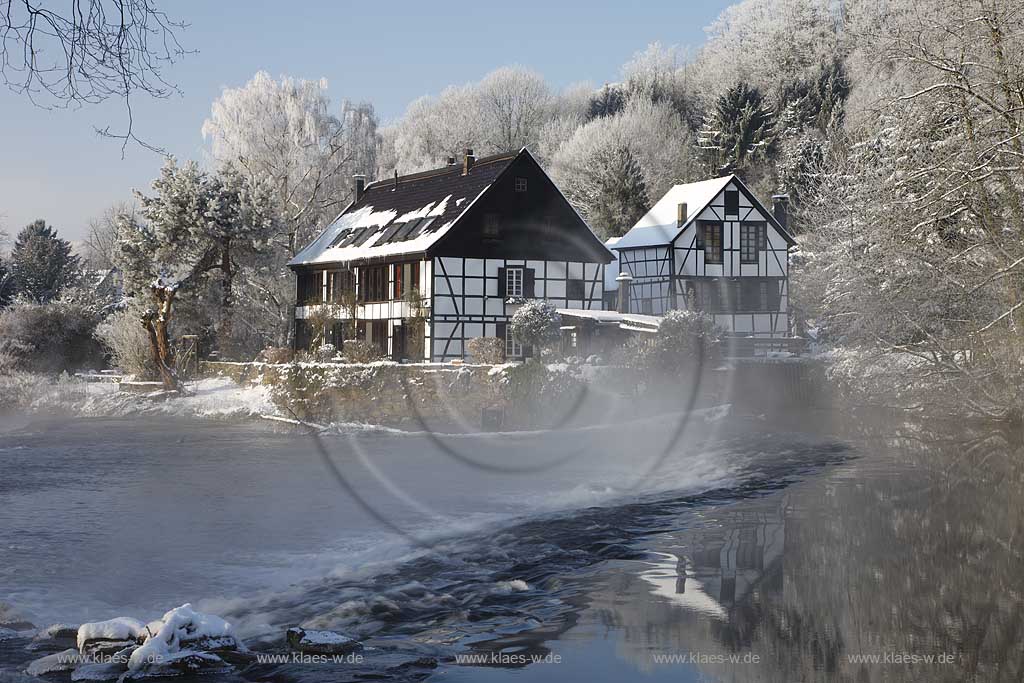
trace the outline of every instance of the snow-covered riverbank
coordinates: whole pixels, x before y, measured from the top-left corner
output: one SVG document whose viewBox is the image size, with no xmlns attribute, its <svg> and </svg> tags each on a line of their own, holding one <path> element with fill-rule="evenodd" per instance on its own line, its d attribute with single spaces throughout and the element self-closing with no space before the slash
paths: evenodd
<svg viewBox="0 0 1024 683">
<path fill-rule="evenodd" d="M 219 377 L 202 379 L 187 383 L 182 395 L 172 395 L 159 391 L 144 393 L 122 390 L 116 382 L 91 382 L 78 378 L 66 378 L 52 379 L 34 375 L 16 375 L 0 379 L 5 388 L 0 393 L 4 398 L 4 409 L 33 413 L 64 414 L 86 417 L 120 417 L 132 415 L 158 415 L 214 419 L 236 419 L 270 417 L 282 417 L 270 397 L 269 387 L 258 385 L 239 385 L 227 378 Z"/>
</svg>

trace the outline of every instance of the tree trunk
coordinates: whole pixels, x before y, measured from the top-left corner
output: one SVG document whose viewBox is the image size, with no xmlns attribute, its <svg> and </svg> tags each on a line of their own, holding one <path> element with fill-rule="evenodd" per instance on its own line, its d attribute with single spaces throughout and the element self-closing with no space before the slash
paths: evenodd
<svg viewBox="0 0 1024 683">
<path fill-rule="evenodd" d="M 173 301 L 176 290 L 163 286 L 154 285 L 151 289 L 156 309 L 147 311 L 142 318 L 142 322 L 150 342 L 151 353 L 158 370 L 165 389 L 170 390 L 179 390 L 179 383 L 175 366 L 175 360 L 168 334 L 168 327 Z"/>
</svg>

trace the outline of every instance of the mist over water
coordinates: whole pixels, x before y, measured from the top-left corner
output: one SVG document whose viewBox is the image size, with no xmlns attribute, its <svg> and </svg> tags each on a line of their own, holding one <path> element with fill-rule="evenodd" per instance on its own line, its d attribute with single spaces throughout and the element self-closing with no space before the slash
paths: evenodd
<svg viewBox="0 0 1024 683">
<path fill-rule="evenodd" d="M 148 620 L 185 601 L 231 620 L 253 648 L 274 648 L 290 625 L 335 629 L 362 639 L 374 653 L 362 666 L 338 674 L 343 681 L 384 672 L 398 679 L 426 675 L 409 662 L 428 655 L 449 666 L 460 651 L 565 654 L 610 628 L 619 645 L 603 654 L 608 672 L 633 667 L 653 675 L 679 669 L 652 664 L 651 653 L 700 646 L 706 651 L 773 653 L 788 662 L 779 672 L 831 671 L 839 679 L 847 674 L 841 659 L 856 637 L 879 637 L 856 616 L 893 577 L 889 568 L 873 583 L 859 579 L 843 608 L 833 602 L 847 576 L 870 577 L 875 570 L 836 527 L 864 537 L 855 547 L 881 548 L 895 562 L 935 563 L 934 538 L 918 533 L 946 498 L 954 447 L 943 436 L 932 449 L 907 449 L 930 435 L 917 430 L 910 441 L 891 438 L 884 424 L 834 430 L 824 414 L 805 421 L 803 433 L 770 416 L 708 412 L 692 420 L 676 444 L 677 414 L 602 426 L 513 434 L 422 435 L 364 429 L 320 436 L 332 468 L 310 434 L 262 426 L 169 419 L 21 419 L 3 424 L 0 447 L 4 477 L 0 479 L 0 599 L 38 623 L 94 621 L 124 614 Z M 777 636 L 771 623 L 796 609 L 806 621 L 846 612 L 840 638 L 815 655 L 804 640 L 814 629 Z M 324 672 L 280 665 L 247 671 L 242 678 L 321 680 Z M 962 506 L 977 498 L 984 469 L 956 468 Z M 971 522 L 981 528 L 1021 478 L 1009 476 Z M 0 647 L 0 671 L 22 668 L 32 654 Z M 532 678 L 580 676 L 579 661 L 570 669 L 530 670 Z M 737 671 L 688 666 L 687 670 L 736 677 Z M 809 585 L 818 597 L 790 604 Z"/>
</svg>

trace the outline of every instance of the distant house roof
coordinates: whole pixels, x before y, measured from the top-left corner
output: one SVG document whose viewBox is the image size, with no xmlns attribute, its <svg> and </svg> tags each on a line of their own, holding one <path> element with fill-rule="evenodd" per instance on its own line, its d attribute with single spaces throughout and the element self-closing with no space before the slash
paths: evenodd
<svg viewBox="0 0 1024 683">
<path fill-rule="evenodd" d="M 500 154 L 476 160 L 470 173 L 463 175 L 462 163 L 419 173 L 376 181 L 367 186 L 361 198 L 347 207 L 315 240 L 303 249 L 288 264 L 292 266 L 358 260 L 424 252 L 443 237 L 473 202 L 486 191 L 519 154 L 530 154 L 525 149 L 517 153 Z"/>
<path fill-rule="evenodd" d="M 667 245 L 717 196 L 735 176 L 731 175 L 725 177 L 678 185 L 671 188 L 615 245 L 614 249 Z M 678 206 L 681 202 L 688 205 L 688 221 L 682 226 L 677 226 Z"/>
<path fill-rule="evenodd" d="M 752 194 L 736 175 L 728 176 L 673 186 L 614 246 L 609 245 L 613 250 L 668 245 L 693 222 L 725 187 L 734 180 L 739 188 L 751 201 L 761 208 L 771 223 L 790 244 L 796 243 L 794 238 Z M 681 226 L 677 225 L 678 205 L 683 203 L 687 204 L 687 221 Z"/>
</svg>

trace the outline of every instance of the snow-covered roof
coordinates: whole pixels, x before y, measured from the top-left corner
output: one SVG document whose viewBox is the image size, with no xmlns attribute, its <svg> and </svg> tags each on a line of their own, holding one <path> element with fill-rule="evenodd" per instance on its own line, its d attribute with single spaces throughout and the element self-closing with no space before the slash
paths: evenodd
<svg viewBox="0 0 1024 683">
<path fill-rule="evenodd" d="M 352 261 L 423 252 L 442 238 L 479 196 L 483 194 L 519 154 L 513 153 L 482 158 L 476 161 L 468 174 L 463 174 L 461 164 L 405 176 L 377 181 L 367 186 L 361 198 L 345 209 L 320 235 L 289 262 L 290 266 Z"/>
<path fill-rule="evenodd" d="M 667 245 L 672 242 L 675 238 L 729 183 L 736 176 L 728 176 L 674 186 L 614 245 L 614 249 Z M 683 226 L 677 226 L 678 205 L 683 203 L 687 204 L 688 218 Z"/>
<path fill-rule="evenodd" d="M 655 332 L 660 326 L 662 318 L 659 316 L 643 314 L 626 314 L 615 311 L 586 309 L 557 309 L 558 313 L 565 317 L 592 320 L 599 325 L 617 325 L 622 329 L 643 332 Z"/>
</svg>

